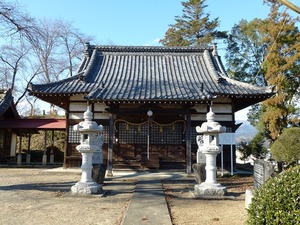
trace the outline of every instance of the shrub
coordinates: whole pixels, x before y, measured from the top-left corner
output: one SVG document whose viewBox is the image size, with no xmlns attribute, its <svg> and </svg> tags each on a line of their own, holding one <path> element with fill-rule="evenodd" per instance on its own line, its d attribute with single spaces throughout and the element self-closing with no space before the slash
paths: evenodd
<svg viewBox="0 0 300 225">
<path fill-rule="evenodd" d="M 274 177 L 269 179 L 266 183 L 264 183 L 260 189 L 256 190 L 250 206 L 248 212 L 248 224 L 255 225 L 262 225 L 291 224 L 300 224 L 300 165 L 295 167 L 291 168 Z"/>
<path fill-rule="evenodd" d="M 300 158 L 300 128 L 298 127 L 293 127 L 291 128 L 285 129 L 284 131 L 272 145 L 271 148 L 271 153 L 273 158 L 277 161 L 281 162 L 285 162 L 289 165 L 296 164 Z"/>
</svg>

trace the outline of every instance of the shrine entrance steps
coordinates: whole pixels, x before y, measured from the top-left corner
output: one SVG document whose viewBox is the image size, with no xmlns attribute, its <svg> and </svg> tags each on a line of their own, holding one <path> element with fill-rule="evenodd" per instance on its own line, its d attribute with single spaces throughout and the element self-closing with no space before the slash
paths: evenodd
<svg viewBox="0 0 300 225">
<path fill-rule="evenodd" d="M 153 163 L 143 164 L 139 161 L 133 160 L 125 160 L 121 161 L 115 161 L 113 164 L 113 170 L 131 170 L 135 171 L 142 170 L 146 170 L 150 169 L 157 170 L 174 170 L 185 171 L 186 169 L 186 163 L 184 162 L 171 162 L 161 161 L 157 164 Z"/>
</svg>

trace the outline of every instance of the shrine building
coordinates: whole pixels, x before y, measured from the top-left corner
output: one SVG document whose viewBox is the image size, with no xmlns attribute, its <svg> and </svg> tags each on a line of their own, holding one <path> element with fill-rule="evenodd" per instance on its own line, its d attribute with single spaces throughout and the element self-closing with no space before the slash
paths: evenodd
<svg viewBox="0 0 300 225">
<path fill-rule="evenodd" d="M 209 48 L 190 47 L 114 46 L 96 46 L 86 43 L 83 57 L 75 76 L 56 82 L 44 84 L 30 84 L 29 93 L 45 101 L 60 107 L 66 111 L 66 127 L 67 136 L 64 163 L 64 167 L 79 167 L 81 163 L 81 155 L 75 148 L 79 143 L 79 134 L 73 131 L 73 126 L 83 120 L 83 114 L 88 104 L 97 123 L 103 125 L 105 141 L 103 149 L 109 171 L 115 166 L 162 169 L 185 168 L 188 174 L 191 170 L 191 165 L 195 163 L 197 148 L 195 127 L 206 121 L 206 115 L 211 105 L 217 122 L 226 127 L 226 136 L 221 144 L 223 150 L 222 159 L 225 169 L 235 164 L 235 150 L 234 133 L 237 128 L 234 113 L 253 104 L 260 102 L 270 97 L 274 94 L 270 87 L 260 87 L 234 80 L 228 76 L 217 52 L 216 46 Z M 230 137 L 232 141 L 225 141 Z"/>
</svg>

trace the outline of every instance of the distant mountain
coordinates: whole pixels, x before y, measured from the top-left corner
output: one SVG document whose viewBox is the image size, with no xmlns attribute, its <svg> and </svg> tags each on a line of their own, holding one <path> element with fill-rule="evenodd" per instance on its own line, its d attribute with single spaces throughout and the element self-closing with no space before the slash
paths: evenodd
<svg viewBox="0 0 300 225">
<path fill-rule="evenodd" d="M 250 123 L 250 122 L 243 120 L 239 120 L 235 122 L 237 123 L 236 124 L 242 123 L 242 125 L 237 129 L 235 134 L 236 138 L 236 142 L 237 144 L 243 141 L 246 142 L 248 142 L 252 140 L 253 138 L 257 133 L 257 129 L 253 126 Z"/>
</svg>

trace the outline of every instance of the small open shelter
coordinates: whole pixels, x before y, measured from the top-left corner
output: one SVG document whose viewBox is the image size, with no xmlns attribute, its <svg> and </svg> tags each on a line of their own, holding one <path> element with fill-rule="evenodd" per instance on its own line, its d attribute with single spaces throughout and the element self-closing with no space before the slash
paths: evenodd
<svg viewBox="0 0 300 225">
<path fill-rule="evenodd" d="M 30 150 L 30 138 L 32 134 L 42 130 L 46 132 L 47 131 L 52 131 L 52 140 L 54 130 L 61 130 L 65 131 L 66 127 L 66 119 L 24 119 L 20 117 L 18 113 L 14 104 L 13 99 L 12 93 L 10 89 L 9 89 L 5 91 L 0 91 L 0 163 L 13 163 L 17 161 L 16 156 L 17 154 L 21 155 L 22 145 L 19 145 L 19 149 L 17 149 L 17 137 L 19 137 L 19 143 L 23 142 L 22 141 L 22 137 L 28 137 L 28 150 Z"/>
</svg>

